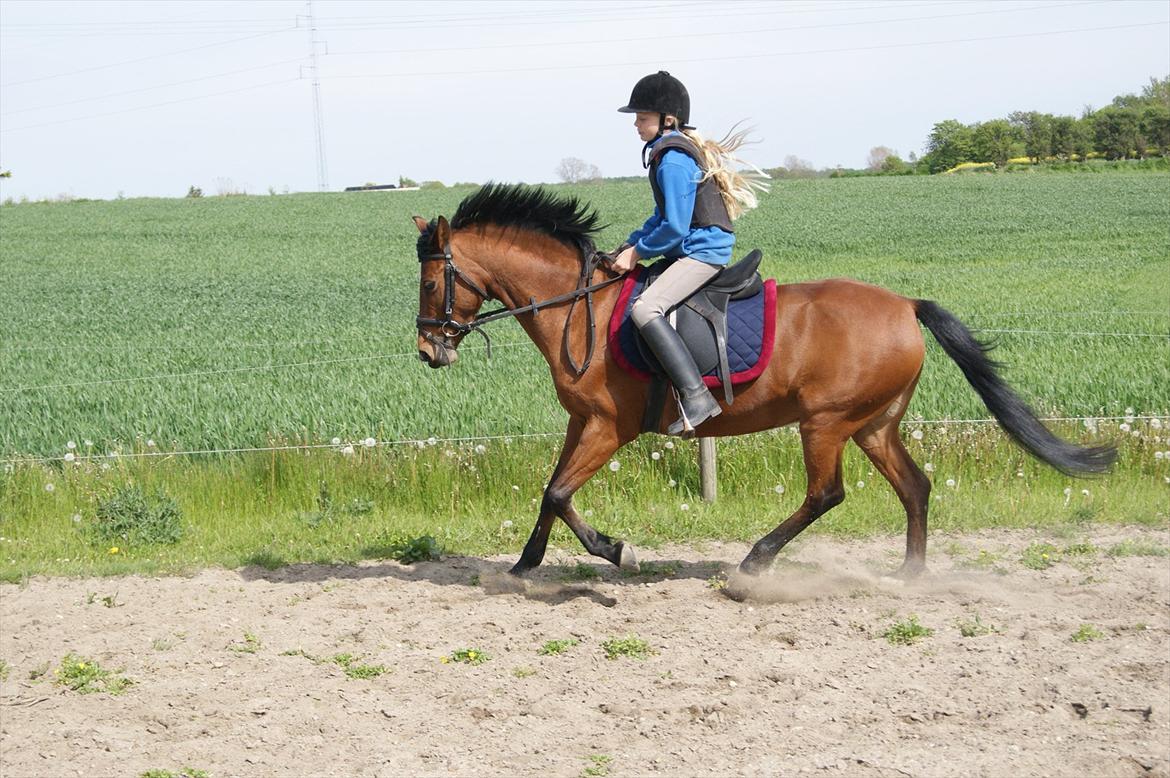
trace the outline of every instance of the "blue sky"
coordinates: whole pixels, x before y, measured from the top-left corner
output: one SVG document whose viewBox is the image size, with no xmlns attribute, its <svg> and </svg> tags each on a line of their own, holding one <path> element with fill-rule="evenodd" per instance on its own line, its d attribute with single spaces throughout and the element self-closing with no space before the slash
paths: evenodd
<svg viewBox="0 0 1170 778">
<path fill-rule="evenodd" d="M 397 180 L 398 175 L 446 181 L 555 181 L 558 162 L 572 155 L 599 166 L 605 175 L 640 175 L 639 145 L 630 116 L 615 113 L 638 77 L 664 67 L 682 79 L 692 94 L 692 122 L 709 135 L 721 135 L 738 120 L 748 119 L 760 141 L 743 155 L 762 166 L 779 165 L 790 153 L 822 166 L 862 166 L 873 145 L 920 153 L 933 123 L 952 117 L 968 123 L 1023 109 L 1078 115 L 1086 104 L 1099 107 L 1121 92 L 1137 92 L 1152 77 L 1170 75 L 1170 0 L 1061 1 L 873 0 L 552 2 L 368 2 L 316 0 L 320 81 L 329 188 Z M 306 1 L 291 0 L 134 2 L 0 0 L 0 167 L 14 172 L 0 187 L 3 197 L 182 196 L 192 184 L 211 194 L 224 185 L 254 193 L 317 189 Z"/>
</svg>

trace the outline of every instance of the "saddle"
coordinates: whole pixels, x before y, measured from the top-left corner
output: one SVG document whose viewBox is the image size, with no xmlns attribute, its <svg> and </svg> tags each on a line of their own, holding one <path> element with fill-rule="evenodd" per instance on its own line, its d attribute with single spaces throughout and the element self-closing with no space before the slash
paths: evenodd
<svg viewBox="0 0 1170 778">
<path fill-rule="evenodd" d="M 738 262 L 728 266 L 685 301 L 668 312 L 668 320 L 677 330 L 690 351 L 708 387 L 722 386 L 724 400 L 729 406 L 734 400 L 733 386 L 757 378 L 770 359 L 774 338 L 776 281 L 762 279 L 758 271 L 763 254 L 755 249 Z M 657 360 L 628 318 L 629 310 L 640 292 L 664 271 L 671 260 L 664 260 L 646 268 L 639 268 L 628 277 L 611 320 L 610 345 L 615 360 L 626 370 L 651 384 L 643 420 L 643 432 L 658 429 L 667 394 L 668 380 Z"/>
</svg>

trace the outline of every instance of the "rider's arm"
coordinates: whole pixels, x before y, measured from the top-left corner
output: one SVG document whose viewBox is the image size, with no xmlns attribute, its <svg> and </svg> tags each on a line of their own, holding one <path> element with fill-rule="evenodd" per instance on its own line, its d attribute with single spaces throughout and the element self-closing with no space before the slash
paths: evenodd
<svg viewBox="0 0 1170 778">
<path fill-rule="evenodd" d="M 632 245 L 636 244 L 641 238 L 655 230 L 661 222 L 662 218 L 656 206 L 652 214 L 641 227 L 630 234 L 626 241 L 627 244 Z"/>
<path fill-rule="evenodd" d="M 665 153 L 657 171 L 658 181 L 663 193 L 665 212 L 656 226 L 639 237 L 635 244 L 639 257 L 651 257 L 669 253 L 680 246 L 684 237 L 689 234 L 700 173 L 698 166 L 690 156 L 676 150 L 670 150 Z"/>
</svg>

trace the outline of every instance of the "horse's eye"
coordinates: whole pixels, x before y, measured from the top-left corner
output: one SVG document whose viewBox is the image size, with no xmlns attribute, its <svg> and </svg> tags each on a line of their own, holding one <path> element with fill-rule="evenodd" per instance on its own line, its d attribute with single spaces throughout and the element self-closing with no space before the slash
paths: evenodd
<svg viewBox="0 0 1170 778">
<path fill-rule="evenodd" d="M 423 283 L 423 289 L 429 292 L 435 290 L 437 286 L 436 282 L 432 280 L 428 280 Z"/>
</svg>

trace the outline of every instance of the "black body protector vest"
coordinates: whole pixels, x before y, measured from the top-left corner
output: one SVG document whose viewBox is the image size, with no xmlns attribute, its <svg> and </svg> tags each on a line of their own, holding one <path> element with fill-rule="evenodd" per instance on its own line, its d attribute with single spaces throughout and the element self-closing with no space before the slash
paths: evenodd
<svg viewBox="0 0 1170 778">
<path fill-rule="evenodd" d="M 733 225 L 717 183 L 713 178 L 708 178 L 698 184 L 690 227 L 693 229 L 710 226 L 716 226 L 730 233 L 734 233 Z M 648 167 L 649 179 L 659 213 L 665 216 L 665 204 L 664 195 L 657 179 L 657 173 L 663 154 L 670 149 L 677 149 L 685 153 L 694 160 L 702 173 L 707 174 L 702 153 L 690 139 L 680 133 L 661 138 L 653 147 Z"/>
</svg>

